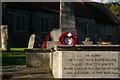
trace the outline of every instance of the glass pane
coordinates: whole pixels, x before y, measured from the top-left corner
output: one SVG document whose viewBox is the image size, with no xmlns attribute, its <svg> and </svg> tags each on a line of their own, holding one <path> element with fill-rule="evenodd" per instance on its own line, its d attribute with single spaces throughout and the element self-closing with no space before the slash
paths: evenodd
<svg viewBox="0 0 120 80">
<path fill-rule="evenodd" d="M 41 31 L 44 32 L 45 31 L 44 22 L 44 18 L 42 18 L 41 21 Z"/>
<path fill-rule="evenodd" d="M 16 16 L 16 30 L 20 30 L 20 16 Z"/>
<path fill-rule="evenodd" d="M 48 18 L 42 18 L 41 20 L 41 24 L 42 32 L 48 32 L 49 30 L 50 22 Z"/>
<path fill-rule="evenodd" d="M 113 33 L 115 36 L 116 32 L 116 26 L 114 26 L 113 29 Z"/>
<path fill-rule="evenodd" d="M 85 35 L 88 34 L 88 24 L 86 23 L 81 23 L 82 29 L 84 31 Z"/>
<path fill-rule="evenodd" d="M 46 21 L 45 20 L 46 24 L 45 28 L 46 30 L 44 31 L 48 32 L 49 30 L 49 19 L 45 18 L 47 19 L 45 19 Z"/>
<path fill-rule="evenodd" d="M 25 31 L 27 26 L 26 21 L 27 21 L 25 16 L 21 16 L 21 31 Z"/>
<path fill-rule="evenodd" d="M 105 24 L 104 27 L 104 35 L 106 33 L 105 30 Z"/>
</svg>

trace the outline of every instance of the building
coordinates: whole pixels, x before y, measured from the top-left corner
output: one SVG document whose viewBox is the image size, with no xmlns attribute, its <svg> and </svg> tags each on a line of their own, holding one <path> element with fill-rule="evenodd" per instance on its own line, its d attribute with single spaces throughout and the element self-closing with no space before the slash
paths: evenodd
<svg viewBox="0 0 120 80">
<path fill-rule="evenodd" d="M 2 2 L 3 8 L 3 25 L 8 25 L 8 30 L 9 36 L 8 34 L 9 40 L 9 46 L 12 47 L 27 47 L 30 35 L 33 34 L 37 35 L 36 36 L 35 46 L 39 48 L 41 44 L 44 39 L 46 34 L 49 34 L 51 30 L 55 28 L 58 29 L 59 27 L 59 17 L 60 7 L 59 9 L 60 3 L 58 2 L 4 2 L 3 4 Z M 105 4 L 98 3 L 92 2 L 75 2 L 71 4 L 74 6 L 74 12 L 77 32 L 79 32 L 76 34 L 81 34 L 78 36 L 79 42 L 80 43 L 84 40 L 86 36 L 89 36 L 94 43 L 97 43 L 100 39 L 109 40 L 114 44 L 119 44 L 120 42 L 120 31 L 119 33 L 120 28 L 120 24 L 113 13 L 111 12 Z"/>
</svg>

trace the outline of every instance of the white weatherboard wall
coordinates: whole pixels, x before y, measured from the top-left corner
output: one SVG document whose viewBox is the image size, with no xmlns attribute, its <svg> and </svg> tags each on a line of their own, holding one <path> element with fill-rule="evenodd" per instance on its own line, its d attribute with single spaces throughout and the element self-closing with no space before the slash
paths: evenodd
<svg viewBox="0 0 120 80">
<path fill-rule="evenodd" d="M 53 68 L 52 73 L 53 71 L 54 78 L 120 78 L 120 74 L 119 70 L 120 64 L 120 55 L 119 57 L 120 52 L 118 51 L 57 51 L 53 52 Z"/>
</svg>

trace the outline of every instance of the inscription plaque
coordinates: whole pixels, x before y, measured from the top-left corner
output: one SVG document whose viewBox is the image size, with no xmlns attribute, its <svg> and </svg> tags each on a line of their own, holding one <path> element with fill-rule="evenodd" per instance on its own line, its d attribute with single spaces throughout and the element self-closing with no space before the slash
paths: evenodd
<svg viewBox="0 0 120 80">
<path fill-rule="evenodd" d="M 119 57 L 119 51 L 56 51 L 55 53 L 54 51 L 53 58 L 53 74 L 55 78 L 119 78 L 120 72 L 118 71 L 120 71 L 119 67 L 120 62 Z M 56 67 L 58 68 L 55 68 Z"/>
</svg>

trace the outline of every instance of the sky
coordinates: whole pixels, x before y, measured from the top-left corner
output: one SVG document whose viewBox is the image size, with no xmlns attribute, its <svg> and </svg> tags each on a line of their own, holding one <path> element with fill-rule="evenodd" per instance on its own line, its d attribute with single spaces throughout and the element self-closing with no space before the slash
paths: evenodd
<svg viewBox="0 0 120 80">
<path fill-rule="evenodd" d="M 104 3 L 109 2 L 119 2 L 120 0 L 103 0 L 103 1 Z M 97 2 L 101 2 L 102 0 L 91 0 Z"/>
<path fill-rule="evenodd" d="M 0 1 L 5 2 L 57 2 L 61 1 L 65 2 L 69 2 L 82 1 L 80 0 L 0 0 Z M 120 1 L 120 0 L 103 0 L 104 2 L 105 3 L 107 2 L 118 1 L 116 2 Z M 101 2 L 102 0 L 82 0 L 84 1 L 88 1 Z"/>
</svg>

